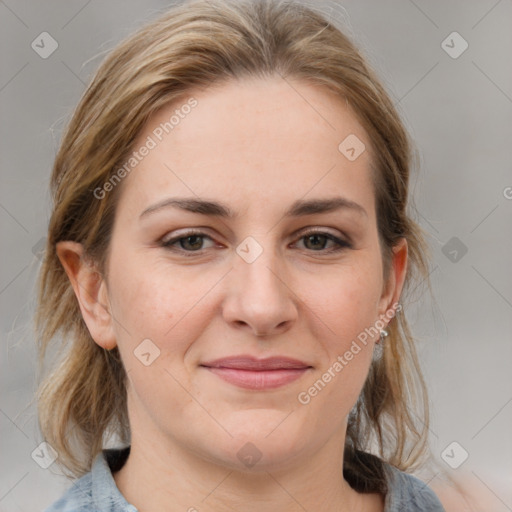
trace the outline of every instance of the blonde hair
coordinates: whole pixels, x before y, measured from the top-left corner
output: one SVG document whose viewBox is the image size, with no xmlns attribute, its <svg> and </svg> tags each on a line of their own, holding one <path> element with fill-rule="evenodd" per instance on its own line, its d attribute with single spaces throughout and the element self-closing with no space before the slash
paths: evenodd
<svg viewBox="0 0 512 512">
<path fill-rule="evenodd" d="M 411 143 L 396 109 L 378 79 L 346 35 L 315 10 L 294 1 L 193 0 L 174 7 L 117 46 L 102 63 L 80 101 L 65 132 L 52 170 L 51 189 L 54 204 L 48 231 L 46 253 L 40 273 L 39 300 L 36 323 L 39 333 L 40 365 L 44 360 L 50 342 L 60 335 L 65 348 L 50 374 L 44 379 L 38 391 L 40 427 L 45 439 L 58 453 L 58 461 L 66 473 L 78 477 L 90 470 L 93 459 L 114 433 L 122 443 L 129 443 L 130 435 L 126 396 L 126 376 L 117 348 L 106 350 L 94 343 L 80 313 L 76 297 L 56 253 L 56 242 L 70 240 L 82 243 L 85 253 L 103 273 L 120 186 L 99 200 L 93 197 L 94 190 L 106 183 L 122 163 L 149 117 L 163 106 L 176 101 L 191 89 L 242 77 L 290 77 L 326 87 L 350 105 L 367 132 L 374 153 L 373 172 L 378 228 L 386 277 L 389 271 L 393 247 L 405 236 L 410 252 L 401 303 L 416 280 L 430 285 L 425 234 L 408 213 L 409 172 L 414 159 Z M 381 357 L 374 359 L 360 396 L 349 417 L 344 458 L 344 474 L 352 486 L 364 493 L 386 490 L 382 459 L 402 470 L 414 469 L 428 454 L 429 409 L 426 388 L 405 314 L 401 312 L 391 321 Z M 372 442 L 379 453 L 372 456 Z"/>
</svg>

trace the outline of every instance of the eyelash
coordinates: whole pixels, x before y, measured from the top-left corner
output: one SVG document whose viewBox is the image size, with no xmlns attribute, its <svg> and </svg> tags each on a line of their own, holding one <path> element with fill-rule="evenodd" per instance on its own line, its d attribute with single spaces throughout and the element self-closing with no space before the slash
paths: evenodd
<svg viewBox="0 0 512 512">
<path fill-rule="evenodd" d="M 319 230 L 311 230 L 302 234 L 298 239 L 301 240 L 310 236 L 315 235 L 326 236 L 328 240 L 332 241 L 338 246 L 327 250 L 328 249 L 312 250 L 309 250 L 314 253 L 325 253 L 330 254 L 353 248 L 350 242 L 342 240 L 327 232 Z M 205 249 L 201 249 L 196 251 L 188 251 L 181 248 L 173 247 L 173 245 L 180 241 L 192 236 L 207 238 L 212 240 L 210 236 L 200 231 L 191 230 L 178 237 L 163 241 L 161 241 L 161 246 L 165 248 L 176 252 L 180 252 L 189 257 L 196 255 L 201 255 Z"/>
</svg>

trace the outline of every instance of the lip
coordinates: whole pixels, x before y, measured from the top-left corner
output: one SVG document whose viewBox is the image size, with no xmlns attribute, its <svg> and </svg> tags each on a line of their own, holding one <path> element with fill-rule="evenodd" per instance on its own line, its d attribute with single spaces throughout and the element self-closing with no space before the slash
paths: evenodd
<svg viewBox="0 0 512 512">
<path fill-rule="evenodd" d="M 261 371 L 268 370 L 291 369 L 303 369 L 308 368 L 311 366 L 300 360 L 284 356 L 275 356 L 261 359 L 248 355 L 238 355 L 217 359 L 203 363 L 200 365 L 212 368 L 225 368 L 241 370 L 246 370 Z"/>
<path fill-rule="evenodd" d="M 246 355 L 242 355 L 218 359 L 213 361 L 206 362 L 200 365 L 227 382 L 246 389 L 262 390 L 267 389 L 274 389 L 297 380 L 312 367 L 299 360 L 282 356 L 278 356 L 261 359 Z"/>
</svg>

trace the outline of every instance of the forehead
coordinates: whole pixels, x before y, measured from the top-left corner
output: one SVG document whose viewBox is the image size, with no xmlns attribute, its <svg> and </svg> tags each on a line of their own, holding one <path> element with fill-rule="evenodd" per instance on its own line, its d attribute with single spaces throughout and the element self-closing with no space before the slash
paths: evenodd
<svg viewBox="0 0 512 512">
<path fill-rule="evenodd" d="M 160 200 L 167 194 L 231 199 L 246 209 L 259 202 L 259 208 L 274 201 L 290 203 L 310 193 L 316 196 L 340 192 L 372 210 L 373 192 L 370 167 L 370 141 L 356 116 L 343 99 L 324 87 L 300 81 L 274 77 L 268 78 L 233 80 L 204 89 L 191 90 L 178 100 L 160 110 L 150 118 L 132 148 L 136 151 L 144 146 L 151 146 L 125 180 L 123 195 L 128 195 L 131 203 L 143 208 L 148 202 Z M 347 158 L 347 144 L 362 153 L 355 159 Z"/>
</svg>

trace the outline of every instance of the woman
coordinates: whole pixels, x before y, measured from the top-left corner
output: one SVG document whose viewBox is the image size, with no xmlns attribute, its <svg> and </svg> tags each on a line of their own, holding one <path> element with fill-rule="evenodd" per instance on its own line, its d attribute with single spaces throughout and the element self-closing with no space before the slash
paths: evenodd
<svg viewBox="0 0 512 512">
<path fill-rule="evenodd" d="M 408 473 L 428 457 L 428 400 L 413 342 L 403 310 L 407 308 L 407 292 L 415 279 L 428 281 L 426 246 L 421 229 L 407 214 L 411 151 L 408 137 L 389 97 L 352 43 L 320 14 L 293 1 L 250 2 L 197 0 L 178 5 L 119 45 L 102 64 L 80 102 L 62 140 L 51 180 L 54 203 L 40 288 L 38 322 L 41 332 L 41 358 L 57 333 L 64 337 L 69 348 L 39 390 L 41 431 L 67 473 L 79 478 L 49 511 L 191 511 L 264 510 L 351 511 L 444 511 L 433 490 Z"/>
</svg>

